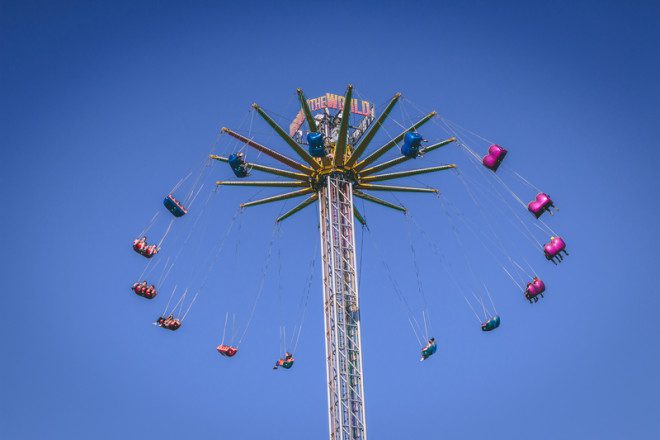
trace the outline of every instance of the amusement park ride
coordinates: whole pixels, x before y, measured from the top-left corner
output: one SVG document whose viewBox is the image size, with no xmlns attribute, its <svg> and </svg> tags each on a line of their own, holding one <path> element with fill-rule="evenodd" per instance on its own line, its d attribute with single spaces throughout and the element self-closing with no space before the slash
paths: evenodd
<svg viewBox="0 0 660 440">
<path fill-rule="evenodd" d="M 289 192 L 240 204 L 243 208 L 303 197 L 301 202 L 277 218 L 277 224 L 318 201 L 322 275 L 329 431 L 331 440 L 363 440 L 367 438 L 365 410 L 360 322 L 360 311 L 354 218 L 364 226 L 366 220 L 354 205 L 354 197 L 405 213 L 407 208 L 378 197 L 371 193 L 408 192 L 438 194 L 438 189 L 380 184 L 380 182 L 457 168 L 453 163 L 404 171 L 382 172 L 457 141 L 456 136 L 422 147 L 424 140 L 416 130 L 436 117 L 435 110 L 408 126 L 401 125 L 402 131 L 377 148 L 367 150 L 402 95 L 396 93 L 378 116 L 370 103 L 353 99 L 353 87 L 349 85 L 344 96 L 329 94 L 309 101 L 299 88 L 297 93 L 301 109 L 287 132 L 256 103 L 252 107 L 291 149 L 295 158 L 281 153 L 229 128 L 222 128 L 222 132 L 282 164 L 287 170 L 245 161 L 242 151 L 228 156 L 210 155 L 211 159 L 228 163 L 237 178 L 246 178 L 255 170 L 285 178 L 273 181 L 236 180 L 215 182 L 217 186 L 234 186 L 292 188 Z M 544 250 L 546 259 L 556 264 L 562 261 L 567 245 L 538 217 L 555 206 L 547 194 L 541 192 L 527 205 L 497 176 L 498 181 L 553 235 L 545 247 L 535 238 L 536 244 Z M 459 144 L 475 162 L 496 173 L 508 151 L 494 143 L 483 160 L 459 138 Z M 144 236 L 133 241 L 133 250 L 152 261 L 172 226 L 173 218 L 159 244 L 148 245 Z M 169 330 L 178 330 L 188 312 L 179 320 L 173 313 L 185 300 L 187 289 L 169 315 L 165 314 L 158 319 L 156 325 Z M 524 290 L 524 296 L 531 303 L 536 303 L 546 290 L 544 282 L 535 275 Z M 175 218 L 186 215 L 189 211 L 171 194 L 162 202 Z M 131 288 L 136 294 L 152 300 L 157 294 L 155 285 L 139 280 Z M 500 326 L 500 317 L 496 314 L 483 321 L 480 329 L 490 332 Z M 238 352 L 238 346 L 224 345 L 224 341 L 217 349 L 222 356 L 233 357 Z M 290 369 L 295 360 L 289 352 L 275 366 Z M 432 337 L 422 351 L 423 360 L 435 352 L 435 341 Z M 393 159 L 376 162 L 396 146 L 402 154 Z M 355 125 L 350 125 L 351 114 L 363 118 Z M 170 273 L 166 265 L 158 284 Z M 504 270 L 518 287 L 522 288 L 503 265 Z M 522 267 L 509 257 L 510 262 L 526 273 Z M 144 232 L 150 228 L 156 215 Z M 526 183 L 536 188 L 516 173 Z M 487 311 L 482 301 L 485 316 Z"/>
<path fill-rule="evenodd" d="M 401 94 L 396 94 L 375 121 L 373 112 L 365 117 L 366 121 L 373 121 L 371 129 L 363 136 L 366 126 L 358 128 L 357 136 L 350 132 L 349 117 L 354 102 L 352 98 L 353 88 L 350 84 L 341 102 L 341 112 L 335 117 L 325 113 L 315 118 L 302 91 L 298 89 L 297 93 L 308 128 L 306 139 L 312 156 L 292 136 L 283 129 L 257 104 L 252 104 L 255 110 L 291 148 L 300 161 L 288 157 L 227 128 L 222 131 L 296 171 L 289 171 L 251 163 L 243 163 L 246 168 L 261 171 L 292 179 L 285 181 L 218 181 L 218 185 L 300 188 L 290 192 L 242 204 L 242 208 L 296 197 L 307 196 L 301 203 L 277 218 L 277 223 L 318 201 L 323 288 L 326 361 L 330 439 L 367 439 L 366 430 L 360 324 L 360 311 L 356 261 L 354 218 L 365 225 L 364 218 L 354 205 L 353 196 L 405 213 L 405 208 L 369 194 L 368 191 L 437 193 L 437 189 L 384 185 L 375 183 L 399 178 L 451 169 L 454 164 L 389 173 L 378 173 L 454 142 L 454 137 L 421 149 L 421 137 L 415 131 L 436 115 L 433 111 L 367 156 L 364 153 L 399 99 Z M 404 140 L 404 156 L 375 165 L 371 164 Z M 230 158 L 213 155 L 213 159 L 229 163 Z"/>
</svg>

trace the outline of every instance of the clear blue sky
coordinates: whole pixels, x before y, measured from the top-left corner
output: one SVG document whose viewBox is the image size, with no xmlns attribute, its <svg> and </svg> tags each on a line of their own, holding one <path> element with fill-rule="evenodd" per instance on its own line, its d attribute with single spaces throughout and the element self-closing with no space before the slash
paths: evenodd
<svg viewBox="0 0 660 440">
<path fill-rule="evenodd" d="M 314 208 L 284 224 L 278 254 L 282 259 L 281 291 L 274 271 L 268 274 L 263 296 L 240 354 L 230 361 L 215 353 L 227 310 L 244 320 L 257 287 L 273 222 L 282 205 L 255 208 L 244 213 L 240 241 L 229 240 L 207 286 L 181 330 L 170 334 L 151 325 L 166 302 L 167 292 L 148 303 L 127 289 L 145 265 L 129 246 L 178 178 L 199 164 L 211 148 L 226 153 L 232 144 L 216 140 L 220 126 L 239 127 L 253 100 L 288 118 L 295 113 L 295 87 L 303 87 L 310 96 L 342 91 L 351 82 L 363 97 L 381 104 L 398 90 L 423 109 L 432 110 L 510 148 L 507 164 L 553 195 L 561 211 L 549 222 L 566 237 L 571 254 L 559 268 L 543 260 L 496 210 L 490 213 L 510 247 L 529 259 L 548 281 L 549 293 L 532 307 L 477 244 L 466 248 L 493 293 L 503 326 L 491 334 L 483 334 L 463 299 L 442 274 L 440 263 L 420 236 L 414 237 L 440 351 L 426 363 L 417 362 L 418 347 L 371 244 L 365 246 L 361 285 L 367 422 L 372 439 L 441 438 L 658 439 L 660 345 L 657 321 L 660 305 L 654 279 L 659 269 L 656 235 L 660 211 L 657 194 L 660 9 L 657 2 L 282 2 L 79 2 L 3 1 L 0 5 L 0 172 L 5 204 L 1 221 L 4 322 L 0 374 L 0 437 L 10 439 L 111 439 L 168 435 L 174 438 L 317 439 L 327 435 L 320 280 L 315 274 L 307 317 L 293 370 L 273 372 L 270 368 L 278 354 L 278 327 L 281 317 L 291 326 L 317 240 Z M 405 221 L 393 211 L 367 206 L 374 239 L 382 247 L 402 288 L 416 299 L 416 282 L 408 251 Z M 214 196 L 203 224 L 211 239 L 194 241 L 176 276 L 185 279 L 225 229 L 240 202 L 254 193 L 227 189 Z M 400 196 L 453 263 L 459 280 L 471 276 L 434 197 Z M 472 207 L 455 175 L 448 173 L 422 180 L 442 189 L 467 215 Z M 453 146 L 429 159 L 428 164 L 454 160 L 475 178 L 480 175 Z M 230 177 L 219 162 L 209 171 L 208 180 Z M 267 126 L 255 119 L 254 130 L 266 134 Z M 424 134 L 442 137 L 437 127 Z"/>
</svg>

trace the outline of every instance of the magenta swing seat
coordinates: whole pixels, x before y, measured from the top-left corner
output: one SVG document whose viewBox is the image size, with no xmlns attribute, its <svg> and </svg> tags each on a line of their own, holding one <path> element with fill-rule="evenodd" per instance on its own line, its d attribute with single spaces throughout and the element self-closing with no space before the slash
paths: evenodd
<svg viewBox="0 0 660 440">
<path fill-rule="evenodd" d="M 488 154 L 482 158 L 482 162 L 484 166 L 495 172 L 497 171 L 508 151 L 502 147 L 498 145 L 494 144 L 489 147 Z"/>
<path fill-rule="evenodd" d="M 534 277 L 532 281 L 528 283 L 525 292 L 525 298 L 531 303 L 538 302 L 538 296 L 544 297 L 542 296 L 545 291 L 545 285 L 543 281 L 537 277 Z"/>
<path fill-rule="evenodd" d="M 544 193 L 540 193 L 536 195 L 535 200 L 531 201 L 528 205 L 528 210 L 538 219 L 545 211 L 552 213 L 549 208 L 554 207 L 552 199 L 548 195 Z"/>
<path fill-rule="evenodd" d="M 561 237 L 556 237 L 552 236 L 549 243 L 544 246 L 544 252 L 547 259 L 555 264 L 557 264 L 563 260 L 562 251 L 565 255 L 569 255 L 566 250 L 566 244 Z"/>
</svg>

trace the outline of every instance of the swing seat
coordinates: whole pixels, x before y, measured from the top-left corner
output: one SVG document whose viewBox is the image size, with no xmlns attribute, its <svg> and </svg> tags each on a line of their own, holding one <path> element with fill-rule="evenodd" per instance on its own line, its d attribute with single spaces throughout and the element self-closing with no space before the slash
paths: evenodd
<svg viewBox="0 0 660 440">
<path fill-rule="evenodd" d="M 419 151 L 423 138 L 419 133 L 415 132 L 407 132 L 404 138 L 404 144 L 401 149 L 401 153 L 405 156 L 411 158 L 415 158 L 419 156 Z"/>
<path fill-rule="evenodd" d="M 166 319 L 162 322 L 161 327 L 168 330 L 175 331 L 181 327 L 181 321 L 178 319 Z"/>
<path fill-rule="evenodd" d="M 423 348 L 421 352 L 423 359 L 426 359 L 432 355 L 437 351 L 437 344 L 433 344 Z"/>
<path fill-rule="evenodd" d="M 482 161 L 483 165 L 494 172 L 498 169 L 507 153 L 507 150 L 502 147 L 498 145 L 494 144 L 489 147 L 488 154 L 483 157 Z"/>
<path fill-rule="evenodd" d="M 544 282 L 540 279 L 535 277 L 532 282 L 528 283 L 527 287 L 525 291 L 525 295 L 526 299 L 531 300 L 541 294 L 545 292 L 545 286 Z"/>
<path fill-rule="evenodd" d="M 544 212 L 549 211 L 549 208 L 554 206 L 553 202 L 547 194 L 543 193 L 536 194 L 535 200 L 531 201 L 528 205 L 528 209 L 538 220 Z"/>
<path fill-rule="evenodd" d="M 223 356 L 228 357 L 232 357 L 237 353 L 238 349 L 235 347 L 220 344 L 217 348 L 217 351 Z"/>
<path fill-rule="evenodd" d="M 140 253 L 147 245 L 146 240 L 136 239 L 135 239 L 133 243 L 133 248 L 136 252 Z"/>
<path fill-rule="evenodd" d="M 170 194 L 166 197 L 163 201 L 164 206 L 176 217 L 181 217 L 188 212 L 180 202 L 178 201 Z"/>
<path fill-rule="evenodd" d="M 538 293 L 536 294 L 540 294 L 544 292 L 546 288 L 544 282 L 540 279 L 535 277 L 532 283 L 532 284 L 537 291 Z"/>
<path fill-rule="evenodd" d="M 236 177 L 241 178 L 247 177 L 249 174 L 246 162 L 245 162 L 243 153 L 232 153 L 228 158 L 228 163 L 230 166 Z"/>
<path fill-rule="evenodd" d="M 550 260 L 558 255 L 561 251 L 565 251 L 566 245 L 563 239 L 559 237 L 552 236 L 549 243 L 544 246 L 544 251 L 547 259 Z"/>
<path fill-rule="evenodd" d="M 487 320 L 486 322 L 482 323 L 481 327 L 482 331 L 487 331 L 485 332 L 491 331 L 499 327 L 500 325 L 500 317 L 497 315 Z"/>
<path fill-rule="evenodd" d="M 139 253 L 143 256 L 149 259 L 156 255 L 159 251 L 159 249 L 155 246 L 157 245 L 151 245 L 143 248 Z"/>
<path fill-rule="evenodd" d="M 148 299 L 153 299 L 156 295 L 157 297 L 157 292 L 154 287 L 150 287 L 146 289 L 145 289 L 141 296 L 142 296 Z"/>
<path fill-rule="evenodd" d="M 157 291 L 151 286 L 146 286 L 141 283 L 135 283 L 131 289 L 139 296 L 149 299 L 153 299 L 157 295 Z"/>
<path fill-rule="evenodd" d="M 277 362 L 275 367 L 273 368 L 277 369 L 279 367 L 281 367 L 285 369 L 289 369 L 293 366 L 295 358 L 287 353 L 287 357 L 286 355 L 285 358 L 279 358 Z"/>
<path fill-rule="evenodd" d="M 323 134 L 315 132 L 309 132 L 307 136 L 309 154 L 314 157 L 321 158 L 326 157 Z"/>
</svg>

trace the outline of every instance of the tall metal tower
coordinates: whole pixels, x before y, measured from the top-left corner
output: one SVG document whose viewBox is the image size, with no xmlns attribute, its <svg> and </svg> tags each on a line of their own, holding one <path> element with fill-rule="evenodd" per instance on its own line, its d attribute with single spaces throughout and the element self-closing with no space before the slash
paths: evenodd
<svg viewBox="0 0 660 440">
<path fill-rule="evenodd" d="M 290 192 L 242 204 L 243 208 L 307 195 L 309 197 L 275 220 L 280 222 L 319 200 L 319 216 L 322 264 L 329 430 L 330 440 L 365 440 L 367 436 L 366 426 L 360 324 L 360 309 L 357 274 L 355 234 L 353 216 L 364 226 L 365 220 L 353 203 L 354 196 L 405 213 L 406 208 L 376 197 L 363 191 L 438 193 L 437 189 L 375 184 L 377 182 L 455 168 L 454 164 L 382 174 L 378 172 L 431 152 L 456 140 L 451 138 L 420 149 L 417 155 L 402 156 L 376 165 L 370 165 L 402 141 L 408 132 L 414 132 L 436 115 L 435 111 L 430 113 L 364 158 L 363 154 L 401 96 L 396 93 L 376 120 L 373 108 L 366 112 L 358 108 L 358 102 L 352 98 L 353 87 L 349 85 L 344 96 L 331 95 L 307 101 L 301 89 L 297 91 L 301 106 L 298 127 L 294 123 L 287 134 L 257 103 L 252 106 L 304 163 L 299 162 L 227 128 L 222 131 L 287 166 L 292 170 L 287 170 L 246 162 L 247 168 L 288 178 L 289 180 L 265 181 L 218 181 L 216 185 L 228 185 L 300 188 Z M 298 130 L 303 121 L 307 122 L 309 133 L 322 133 L 324 141 L 325 157 L 312 157 L 305 148 L 303 132 Z M 362 114 L 365 118 L 355 129 L 349 126 L 350 113 Z M 212 155 L 213 159 L 228 162 L 230 158 Z M 310 108 L 310 102 L 321 112 L 315 115 Z M 337 108 L 337 114 L 332 115 L 331 108 Z"/>
</svg>

